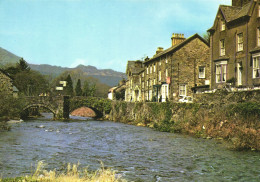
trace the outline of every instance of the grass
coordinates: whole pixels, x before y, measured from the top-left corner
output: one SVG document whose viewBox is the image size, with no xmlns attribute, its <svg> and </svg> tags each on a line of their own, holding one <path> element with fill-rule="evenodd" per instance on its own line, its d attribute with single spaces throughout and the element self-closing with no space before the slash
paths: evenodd
<svg viewBox="0 0 260 182">
<path fill-rule="evenodd" d="M 101 163 L 101 168 L 94 172 L 89 172 L 86 167 L 83 171 L 79 171 L 78 168 L 79 165 L 75 164 L 71 165 L 72 164 L 68 164 L 67 169 L 64 173 L 59 173 L 54 170 L 47 171 L 43 169 L 45 165 L 42 161 L 38 162 L 38 163 L 34 173 L 33 174 L 29 176 L 12 178 L 0 179 L 0 182 L 125 182 L 127 181 L 123 179 L 122 180 L 120 175 L 116 175 L 115 171 L 114 171 L 110 169 L 105 169 L 103 163 Z"/>
</svg>

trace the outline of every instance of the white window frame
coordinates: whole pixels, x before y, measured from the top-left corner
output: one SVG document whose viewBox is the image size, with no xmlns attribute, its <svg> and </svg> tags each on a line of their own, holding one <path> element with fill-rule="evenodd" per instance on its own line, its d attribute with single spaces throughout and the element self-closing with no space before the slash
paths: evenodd
<svg viewBox="0 0 260 182">
<path fill-rule="evenodd" d="M 205 66 L 199 66 L 199 78 L 205 78 Z M 203 70 L 202 71 L 202 69 L 203 69 Z"/>
<path fill-rule="evenodd" d="M 260 27 L 258 27 L 257 30 L 257 46 L 260 46 Z"/>
<path fill-rule="evenodd" d="M 159 76 L 158 80 L 161 81 L 161 71 L 159 71 Z"/>
<path fill-rule="evenodd" d="M 149 90 L 149 96 L 148 100 L 150 100 L 151 102 L 152 98 L 152 90 Z"/>
<path fill-rule="evenodd" d="M 154 64 L 154 74 L 156 71 L 156 64 Z"/>
<path fill-rule="evenodd" d="M 166 98 L 169 98 L 168 93 L 169 95 L 169 90 L 168 92 L 169 88 L 169 85 L 167 84 L 163 84 L 161 88 L 162 102 L 166 102 Z"/>
<path fill-rule="evenodd" d="M 221 20 L 220 31 L 224 31 L 226 28 L 226 24 L 224 19 Z"/>
<path fill-rule="evenodd" d="M 238 51 L 243 51 L 243 33 L 239 33 L 238 35 L 237 33 L 237 51 L 240 52 Z"/>
<path fill-rule="evenodd" d="M 225 40 L 223 39 L 221 40 L 220 41 L 220 56 L 224 56 L 225 54 Z"/>
<path fill-rule="evenodd" d="M 227 79 L 227 61 L 221 61 L 223 62 L 216 63 L 216 83 L 225 83 Z"/>
<path fill-rule="evenodd" d="M 152 73 L 152 64 L 150 67 L 150 73 Z"/>
<path fill-rule="evenodd" d="M 252 56 L 253 60 L 253 70 L 252 74 L 253 78 L 260 78 L 260 53 L 258 54 L 256 54 Z"/>
<path fill-rule="evenodd" d="M 147 67 L 147 76 L 149 73 L 149 67 Z"/>
<path fill-rule="evenodd" d="M 167 65 L 168 62 L 167 55 L 166 58 L 165 62 Z"/>
<path fill-rule="evenodd" d="M 258 4 L 258 17 L 260 17 L 260 4 Z"/>
<path fill-rule="evenodd" d="M 187 94 L 187 88 L 186 90 L 187 85 L 185 84 L 180 84 L 179 87 L 179 96 L 186 96 Z"/>
<path fill-rule="evenodd" d="M 156 79 L 154 77 L 153 84 L 156 85 Z"/>
<path fill-rule="evenodd" d="M 144 77 L 144 72 L 142 72 L 142 77 Z"/>
</svg>

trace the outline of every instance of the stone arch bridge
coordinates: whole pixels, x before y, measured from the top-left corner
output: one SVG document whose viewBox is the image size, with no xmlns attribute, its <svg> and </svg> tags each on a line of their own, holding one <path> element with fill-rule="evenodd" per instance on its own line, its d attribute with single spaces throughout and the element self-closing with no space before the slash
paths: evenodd
<svg viewBox="0 0 260 182">
<path fill-rule="evenodd" d="M 53 113 L 55 119 L 67 119 L 69 118 L 69 114 L 76 109 L 84 106 L 90 108 L 96 113 L 96 117 L 99 118 L 103 117 L 104 115 L 109 113 L 111 109 L 111 101 L 107 99 L 95 97 L 78 97 L 60 96 L 32 96 L 28 97 L 21 97 L 23 105 L 22 110 L 25 111 L 31 108 L 37 108 L 42 107 L 47 109 L 51 112 Z"/>
</svg>

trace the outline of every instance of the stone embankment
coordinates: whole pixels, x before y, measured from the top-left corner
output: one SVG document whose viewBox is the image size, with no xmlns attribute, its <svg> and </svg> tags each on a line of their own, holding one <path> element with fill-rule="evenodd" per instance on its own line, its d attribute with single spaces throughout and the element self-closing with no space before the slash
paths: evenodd
<svg viewBox="0 0 260 182">
<path fill-rule="evenodd" d="M 190 104 L 169 102 L 161 103 L 142 102 L 130 103 L 119 101 L 113 102 L 111 112 L 109 118 L 110 120 L 154 128 L 166 132 L 175 132 L 188 134 L 209 139 L 214 138 L 221 140 L 231 141 L 235 149 L 243 149 L 260 150 L 260 92 L 258 91 L 238 93 L 230 93 L 223 91 L 218 91 L 217 93 L 204 96 L 209 98 L 199 99 L 201 98 L 195 99 L 195 103 Z M 196 100 L 201 102 L 196 104 Z"/>
</svg>

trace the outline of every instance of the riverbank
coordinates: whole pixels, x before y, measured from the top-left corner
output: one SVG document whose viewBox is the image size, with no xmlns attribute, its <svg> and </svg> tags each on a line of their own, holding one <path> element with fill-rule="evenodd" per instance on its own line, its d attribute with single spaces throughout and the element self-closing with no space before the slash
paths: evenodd
<svg viewBox="0 0 260 182">
<path fill-rule="evenodd" d="M 222 104 L 218 103 L 212 104 L 204 104 L 194 103 L 190 104 L 182 103 L 173 103 L 169 102 L 161 103 L 150 103 L 146 102 L 130 103 L 117 101 L 112 103 L 112 109 L 108 119 L 114 121 L 118 121 L 129 124 L 133 124 L 139 126 L 146 126 L 164 132 L 171 132 L 188 134 L 197 137 L 202 137 L 206 139 L 210 139 L 214 138 L 220 140 L 225 140 L 231 143 L 233 149 L 240 150 L 247 149 L 260 151 L 260 103 L 247 102 L 232 104 L 234 103 Z"/>
<path fill-rule="evenodd" d="M 87 182 L 94 182 L 98 181 L 102 182 L 126 182 L 126 180 L 122 179 L 120 175 L 116 175 L 115 171 L 114 171 L 110 169 L 105 169 L 103 164 L 101 162 L 101 168 L 96 171 L 92 172 L 89 172 L 86 167 L 82 170 L 77 169 L 79 166 L 75 164 L 72 165 L 68 164 L 66 171 L 67 172 L 58 172 L 54 169 L 49 171 L 44 170 L 44 163 L 41 161 L 38 163 L 34 173 L 31 175 L 23 177 L 10 178 L 2 179 L 0 177 L 0 182 L 22 182 L 20 181 L 33 182 L 37 181 L 46 182 L 62 182 L 66 181 L 73 182 L 80 182 L 78 181 Z"/>
</svg>

